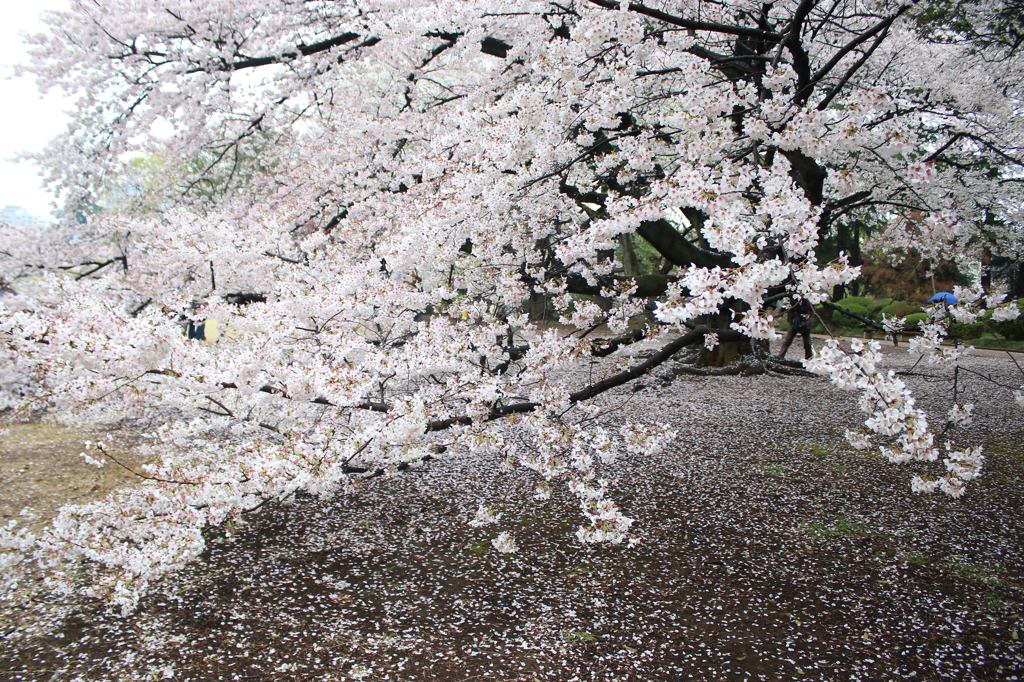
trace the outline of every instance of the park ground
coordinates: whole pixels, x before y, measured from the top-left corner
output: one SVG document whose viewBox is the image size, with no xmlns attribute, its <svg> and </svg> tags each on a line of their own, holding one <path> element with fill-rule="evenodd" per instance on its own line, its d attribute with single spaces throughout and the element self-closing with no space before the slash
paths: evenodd
<svg viewBox="0 0 1024 682">
<path fill-rule="evenodd" d="M 626 454 L 606 469 L 613 495 L 635 522 L 636 546 L 580 546 L 573 534 L 582 520 L 566 490 L 535 501 L 533 474 L 450 455 L 399 476 L 368 482 L 358 493 L 325 500 L 303 497 L 253 513 L 231 543 L 211 532 L 209 549 L 199 562 L 159 583 L 132 616 L 122 617 L 95 603 L 61 601 L 31 583 L 22 587 L 20 600 L 0 605 L 0 678 L 13 681 L 188 680 L 332 681 L 349 680 L 536 681 L 649 680 L 1024 680 L 1024 413 L 1008 391 L 978 377 L 985 374 L 1005 384 L 1020 385 L 1020 373 L 1005 355 L 979 353 L 965 362 L 974 373 L 960 383 L 976 406 L 974 424 L 955 435 L 960 445 L 985 444 L 985 472 L 961 500 L 910 494 L 911 470 L 849 447 L 841 434 L 863 422 L 855 394 L 838 391 L 821 378 L 770 375 L 699 377 L 662 368 L 638 390 L 626 386 L 600 398 L 620 420 L 671 422 L 679 434 L 669 447 L 652 458 Z M 88 499 L 124 481 L 115 473 L 96 473 L 77 461 L 82 441 L 96 435 L 28 424 L 0 441 L 1 513 L 30 504 L 29 523 L 43 523 L 60 500 Z M 935 421 L 950 408 L 947 370 L 921 366 L 905 379 Z M 493 527 L 473 528 L 467 524 L 482 501 L 504 515 Z M 515 555 L 498 554 L 489 543 L 501 531 L 511 531 L 521 548 Z M 886 360 L 898 371 L 913 364 L 904 348 L 885 347 Z M 130 452 L 130 434 L 119 434 Z M 580 366 L 579 381 L 593 368 Z"/>
</svg>

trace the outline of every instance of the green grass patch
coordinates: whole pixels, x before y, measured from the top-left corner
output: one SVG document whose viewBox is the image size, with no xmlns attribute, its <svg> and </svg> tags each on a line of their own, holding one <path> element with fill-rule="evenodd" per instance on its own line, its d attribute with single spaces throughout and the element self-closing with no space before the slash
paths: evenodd
<svg viewBox="0 0 1024 682">
<path fill-rule="evenodd" d="M 570 646 L 585 645 L 593 643 L 596 641 L 597 637 L 589 632 L 583 631 L 570 631 L 565 634 L 565 640 Z"/>
<path fill-rule="evenodd" d="M 1004 348 L 1012 350 L 1024 350 L 1024 340 L 1016 340 L 1003 338 L 999 338 L 989 333 L 982 333 L 981 335 L 970 340 L 968 344 L 980 347 L 999 350 Z"/>
<path fill-rule="evenodd" d="M 1002 608 L 1007 605 L 998 593 L 990 589 L 985 592 L 985 598 L 991 607 L 996 608 Z"/>
<path fill-rule="evenodd" d="M 572 568 L 566 570 L 564 575 L 571 576 L 579 576 L 589 574 L 596 567 L 592 564 L 582 564 L 582 565 Z"/>
<path fill-rule="evenodd" d="M 779 466 L 767 464 L 762 464 L 757 467 L 762 473 L 776 477 L 784 477 L 786 474 L 786 470 Z"/>
<path fill-rule="evenodd" d="M 851 522 L 845 518 L 841 518 L 830 526 L 820 522 L 811 522 L 805 527 L 805 531 L 814 538 L 827 537 L 856 534 L 870 534 L 865 526 L 860 524 Z"/>
<path fill-rule="evenodd" d="M 824 446 L 812 443 L 801 443 L 793 445 L 796 449 L 808 452 L 813 455 L 820 458 L 824 458 L 837 455 L 837 453 Z"/>
<path fill-rule="evenodd" d="M 964 578 L 972 581 L 981 582 L 988 585 L 995 585 L 999 583 L 999 578 L 996 574 L 997 572 L 987 568 L 975 565 L 967 564 L 953 561 L 949 563 L 950 568 Z"/>
</svg>

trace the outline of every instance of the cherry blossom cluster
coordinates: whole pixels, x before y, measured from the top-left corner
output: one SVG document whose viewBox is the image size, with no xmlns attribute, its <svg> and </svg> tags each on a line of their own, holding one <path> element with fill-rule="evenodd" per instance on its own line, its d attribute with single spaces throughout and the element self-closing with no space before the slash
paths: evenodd
<svg viewBox="0 0 1024 682">
<path fill-rule="evenodd" d="M 893 463 L 934 462 L 940 456 L 924 412 L 915 406 L 915 402 L 904 382 L 891 370 L 884 372 L 878 368 L 881 360 L 880 345 L 874 341 L 866 343 L 854 338 L 845 351 L 836 340 L 831 340 L 805 364 L 810 371 L 827 376 L 838 388 L 861 391 L 860 408 L 870 416 L 864 423 L 868 430 L 888 438 L 891 444 L 878 446 L 880 453 Z M 983 459 L 980 445 L 961 451 L 953 451 L 947 442 L 948 456 L 943 459 L 948 474 L 941 477 L 914 476 L 911 487 L 914 492 L 932 492 L 940 490 L 954 497 L 961 497 L 965 491 L 964 484 L 980 475 Z M 964 425 L 968 424 L 973 405 L 955 406 L 950 416 L 950 423 Z M 862 433 L 847 430 L 846 437 L 853 448 L 861 450 L 871 447 L 869 438 Z"/>
<path fill-rule="evenodd" d="M 1019 184 L 999 182 L 1019 169 L 1020 132 L 1017 61 L 990 67 L 971 47 L 924 43 L 900 4 L 843 11 L 794 3 L 621 3 L 608 0 L 349 0 L 345 2 L 72 0 L 67 10 L 47 14 L 51 32 L 33 37 L 32 72 L 43 86 L 78 94 L 76 123 L 39 158 L 75 220 L 44 235 L 5 231 L 0 263 L 0 382 L 11 421 L 42 413 L 65 422 L 135 422 L 148 430 L 145 452 L 156 464 L 137 472 L 142 484 L 106 499 L 68 508 L 38 537 L 8 527 L 0 535 L 5 566 L 31 557 L 62 575 L 64 585 L 131 609 L 152 581 L 200 555 L 210 526 L 234 527 L 253 509 L 303 492 L 327 497 L 454 453 L 533 470 L 540 500 L 562 484 L 578 498 L 585 521 L 576 535 L 582 542 L 624 542 L 634 521 L 615 502 L 606 468 L 622 451 L 646 456 L 675 438 L 668 424 L 623 424 L 590 399 L 641 375 L 639 359 L 615 358 L 584 387 L 567 378 L 582 359 L 640 338 L 669 349 L 675 336 L 657 324 L 629 337 L 630 323 L 647 310 L 709 349 L 735 338 L 773 339 L 778 310 L 820 302 L 860 273 L 846 256 L 820 263 L 819 242 L 841 220 L 863 220 L 880 227 L 875 246 L 887 253 L 914 248 L 928 257 L 976 258 L 982 238 L 995 233 L 994 252 L 1010 248 L 1022 203 Z M 831 343 L 808 366 L 862 392 L 867 427 L 888 439 L 883 451 L 893 462 L 938 458 L 927 421 L 900 380 L 881 369 L 872 345 L 844 352 Z M 915 485 L 958 494 L 981 467 L 980 450 L 950 450 L 945 475 Z M 937 362 L 956 363 L 937 313 L 911 347 Z M 1012 305 L 960 291 L 955 319 L 973 320 L 983 301 L 996 320 L 1013 319 Z M 627 269 L 629 243 L 648 243 L 660 262 L 646 274 Z M 690 332 L 684 322 L 728 315 L 721 329 Z M 473 517 L 475 527 L 502 523 L 486 500 Z M 204 322 L 221 330 L 217 342 L 184 335 Z M 501 531 L 492 544 L 499 553 L 517 551 L 512 531 Z M 628 341 L 592 342 L 588 335 L 602 324 Z M 99 443 L 85 456 L 107 466 L 120 466 Z M 918 55 L 959 65 L 936 76 Z M 959 404 L 948 421 L 964 424 L 973 407 Z M 556 318 L 573 330 L 544 328 L 542 316 Z"/>
<path fill-rule="evenodd" d="M 833 384 L 841 388 L 862 391 L 861 409 L 870 415 L 864 425 L 871 431 L 889 437 L 899 436 L 896 449 L 880 445 L 880 452 L 893 462 L 935 461 L 939 455 L 923 412 L 915 407 L 906 385 L 890 371 L 885 374 L 877 369 L 881 358 L 877 342 L 864 343 L 854 339 L 848 351 L 841 348 L 838 341 L 829 340 L 821 351 L 805 363 L 809 370 L 829 377 Z M 995 292 L 985 296 L 982 290 L 956 286 L 954 294 L 958 302 L 952 306 L 942 303 L 929 308 L 929 321 L 921 325 L 921 334 L 910 339 L 909 352 L 927 359 L 928 364 L 956 368 L 961 359 L 973 349 L 962 345 L 943 346 L 942 342 L 950 333 L 949 324 L 951 319 L 967 324 L 975 322 L 988 310 L 996 321 L 1016 319 L 1020 313 L 1018 301 L 1005 301 L 1005 293 Z M 934 492 L 940 490 L 953 497 L 961 497 L 966 489 L 966 483 L 978 477 L 984 461 L 981 445 L 957 451 L 950 442 L 946 442 L 945 475 L 914 476 L 911 489 L 916 492 Z M 955 403 L 947 415 L 947 428 L 970 426 L 975 407 L 974 403 Z M 862 432 L 846 430 L 846 439 L 855 449 L 862 450 L 872 447 L 869 438 Z M 884 319 L 885 331 L 896 335 L 905 328 L 905 318 Z M 1023 404 L 1019 390 L 1014 393 L 1017 402 Z"/>
</svg>

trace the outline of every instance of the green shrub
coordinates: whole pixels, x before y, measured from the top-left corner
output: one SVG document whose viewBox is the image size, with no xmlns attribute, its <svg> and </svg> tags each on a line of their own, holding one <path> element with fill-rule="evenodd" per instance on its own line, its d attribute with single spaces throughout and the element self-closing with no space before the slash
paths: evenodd
<svg viewBox="0 0 1024 682">
<path fill-rule="evenodd" d="M 848 297 L 836 302 L 835 305 L 870 319 L 872 315 L 872 307 L 866 297 Z M 858 324 L 860 323 L 838 311 L 834 311 L 833 318 L 841 324 Z"/>
<path fill-rule="evenodd" d="M 867 296 L 846 297 L 837 302 L 837 305 L 841 305 L 842 307 L 859 306 L 870 310 L 874 310 L 881 307 L 875 300 Z"/>
<path fill-rule="evenodd" d="M 981 321 L 969 324 L 965 324 L 958 322 L 954 322 L 955 333 L 958 338 L 964 340 L 971 340 L 980 338 L 985 331 L 985 323 Z"/>
<path fill-rule="evenodd" d="M 995 322 L 990 319 L 990 314 L 986 315 L 987 321 L 991 329 L 1004 338 L 1012 340 L 1024 340 L 1024 302 L 1018 300 L 1018 306 L 1022 314 L 1017 319 L 1003 322 Z"/>
<path fill-rule="evenodd" d="M 909 317 L 910 315 L 922 312 L 921 308 L 903 301 L 895 300 L 883 308 L 882 312 L 889 318 Z"/>
<path fill-rule="evenodd" d="M 928 317 L 927 313 L 921 312 L 919 313 L 913 313 L 906 316 L 906 325 L 908 326 L 919 325 L 927 321 Z"/>
<path fill-rule="evenodd" d="M 875 321 L 881 321 L 883 311 L 890 317 L 894 316 L 901 317 L 922 310 L 905 302 L 892 299 L 878 299 L 868 296 L 861 296 L 857 297 L 846 297 L 835 304 Z M 896 315 L 894 311 L 907 311 Z"/>
<path fill-rule="evenodd" d="M 889 306 L 896 302 L 894 299 L 874 299 L 869 297 L 869 301 L 871 301 L 871 307 L 870 307 L 872 319 L 880 321 L 884 310 Z"/>
</svg>

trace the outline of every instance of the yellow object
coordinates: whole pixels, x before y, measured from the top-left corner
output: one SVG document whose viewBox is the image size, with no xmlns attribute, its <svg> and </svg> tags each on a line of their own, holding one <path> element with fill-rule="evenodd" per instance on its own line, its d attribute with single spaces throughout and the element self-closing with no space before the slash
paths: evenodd
<svg viewBox="0 0 1024 682">
<path fill-rule="evenodd" d="M 205 320 L 204 329 L 204 341 L 207 343 L 213 344 L 217 343 L 220 333 L 219 328 L 219 324 L 215 319 L 209 318 Z"/>
</svg>

